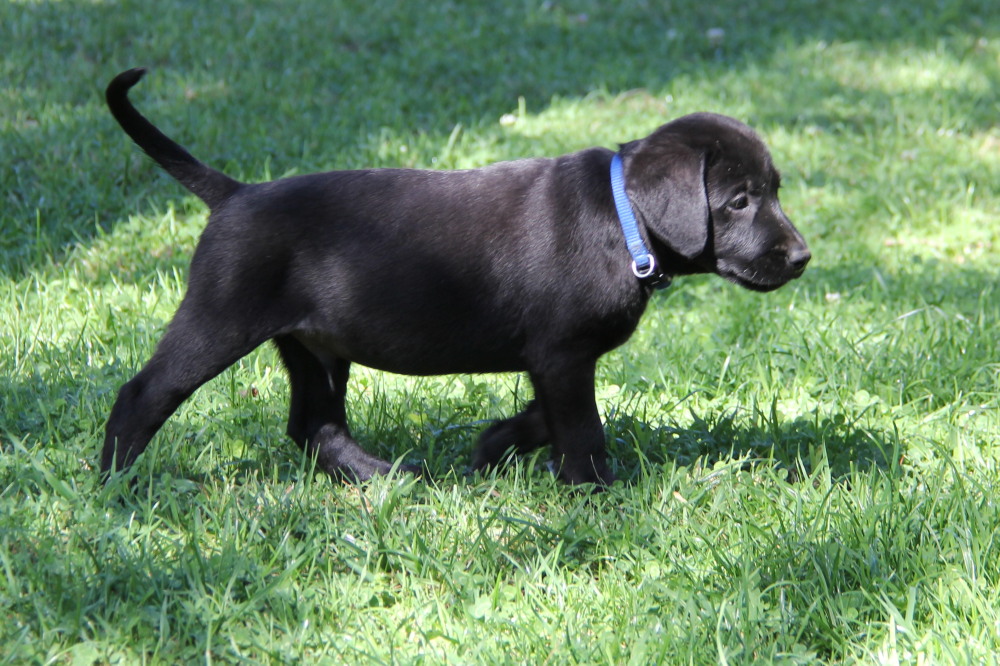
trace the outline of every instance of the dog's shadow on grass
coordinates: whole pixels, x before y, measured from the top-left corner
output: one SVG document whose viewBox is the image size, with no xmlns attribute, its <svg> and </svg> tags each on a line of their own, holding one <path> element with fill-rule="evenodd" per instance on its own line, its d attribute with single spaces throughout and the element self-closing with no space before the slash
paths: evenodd
<svg viewBox="0 0 1000 666">
<path fill-rule="evenodd" d="M 820 465 L 825 465 L 834 480 L 843 479 L 854 470 L 889 469 L 893 460 L 898 460 L 903 453 L 898 433 L 881 431 L 839 415 L 823 417 L 802 416 L 786 421 L 772 415 L 719 414 L 694 415 L 692 423 L 685 425 L 652 425 L 628 415 L 615 414 L 606 421 L 611 454 L 617 461 L 619 478 L 635 479 L 647 469 L 670 463 L 682 466 L 701 465 L 707 468 L 722 460 L 745 460 L 747 464 L 764 463 L 787 469 L 789 482 L 794 482 L 811 473 Z"/>
</svg>

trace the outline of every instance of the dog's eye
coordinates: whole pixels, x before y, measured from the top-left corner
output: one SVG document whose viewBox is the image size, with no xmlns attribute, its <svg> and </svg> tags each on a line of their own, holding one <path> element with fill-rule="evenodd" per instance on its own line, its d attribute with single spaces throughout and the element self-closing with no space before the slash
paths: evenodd
<svg viewBox="0 0 1000 666">
<path fill-rule="evenodd" d="M 745 209 L 749 204 L 749 198 L 747 192 L 741 192 L 732 199 L 729 203 L 729 207 L 735 210 Z"/>
</svg>

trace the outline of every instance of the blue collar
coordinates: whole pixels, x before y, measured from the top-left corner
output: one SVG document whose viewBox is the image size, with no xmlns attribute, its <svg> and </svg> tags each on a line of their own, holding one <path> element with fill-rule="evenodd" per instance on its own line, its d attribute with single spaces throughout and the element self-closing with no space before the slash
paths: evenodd
<svg viewBox="0 0 1000 666">
<path fill-rule="evenodd" d="M 643 281 L 647 281 L 655 288 L 664 288 L 670 285 L 670 277 L 661 273 L 657 268 L 655 257 L 642 240 L 634 213 L 626 192 L 622 161 L 620 156 L 617 152 L 612 158 L 610 172 L 612 191 L 619 220 L 629 251 L 633 259 L 631 267 L 632 271 L 636 277 Z"/>
</svg>

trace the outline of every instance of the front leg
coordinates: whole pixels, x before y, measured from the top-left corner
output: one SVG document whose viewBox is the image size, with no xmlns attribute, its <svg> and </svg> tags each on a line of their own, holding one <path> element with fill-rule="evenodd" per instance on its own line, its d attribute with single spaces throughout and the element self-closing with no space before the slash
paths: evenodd
<svg viewBox="0 0 1000 666">
<path fill-rule="evenodd" d="M 492 425 L 481 434 L 473 457 L 472 470 L 484 470 L 499 464 L 506 453 L 512 449 L 519 455 L 535 450 L 548 442 L 549 436 L 542 408 L 537 399 L 531 402 L 525 410 L 514 416 L 500 421 Z"/>
<path fill-rule="evenodd" d="M 594 394 L 595 360 L 560 363 L 541 372 L 530 373 L 537 400 L 542 406 L 553 450 L 553 457 L 562 479 L 571 484 L 593 483 L 608 486 L 616 480 L 607 463 L 605 437 Z"/>
</svg>

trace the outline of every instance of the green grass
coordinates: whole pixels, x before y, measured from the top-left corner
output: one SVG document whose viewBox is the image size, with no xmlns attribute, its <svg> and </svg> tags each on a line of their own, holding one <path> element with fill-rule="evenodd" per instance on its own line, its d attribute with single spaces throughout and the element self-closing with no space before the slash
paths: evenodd
<svg viewBox="0 0 1000 666">
<path fill-rule="evenodd" d="M 0 390 L 0 663 L 727 663 L 993 663 L 1000 649 L 1000 114 L 1000 25 L 993 1 L 768 2 L 524 1 L 479 3 L 329 2 L 51 1 L 0 3 Z M 712 277 L 686 278 L 655 299 L 635 337 L 600 363 L 597 391 L 620 484 L 601 496 L 582 495 L 554 481 L 539 454 L 486 479 L 462 474 L 481 422 L 511 413 L 531 396 L 518 376 L 403 378 L 358 369 L 351 385 L 351 423 L 365 445 L 389 459 L 426 460 L 436 480 L 380 479 L 355 487 L 317 476 L 283 433 L 288 387 L 273 350 L 264 347 L 199 391 L 166 426 L 137 465 L 137 489 L 101 488 L 93 467 L 115 391 L 148 357 L 183 293 L 186 265 L 204 223 L 205 208 L 138 154 L 102 106 L 102 87 L 120 70 L 141 64 L 152 71 L 133 95 L 141 109 L 201 158 L 249 181 L 324 169 L 369 166 L 462 167 L 628 141 L 687 111 L 710 110 L 740 117 L 763 133 L 783 174 L 782 204 L 813 247 L 814 261 L 802 279 L 775 294 L 752 294 Z"/>
</svg>

